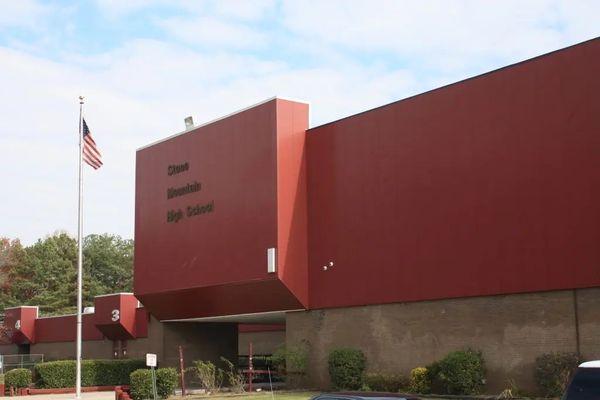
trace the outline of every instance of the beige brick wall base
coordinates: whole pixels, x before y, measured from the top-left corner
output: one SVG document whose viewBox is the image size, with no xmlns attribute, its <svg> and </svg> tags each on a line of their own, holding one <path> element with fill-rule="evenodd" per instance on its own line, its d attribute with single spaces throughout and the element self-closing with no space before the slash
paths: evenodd
<svg viewBox="0 0 600 400">
<path fill-rule="evenodd" d="M 578 348 L 586 359 L 600 358 L 600 288 L 442 300 L 306 311 L 287 314 L 286 341 L 288 346 L 306 345 L 309 350 L 309 366 L 308 381 L 311 386 L 328 389 L 329 381 L 327 366 L 328 353 L 334 348 L 347 347 L 362 349 L 368 358 L 368 371 L 408 374 L 412 368 L 425 365 L 441 358 L 452 350 L 471 348 L 482 351 L 487 365 L 488 373 L 486 392 L 491 394 L 498 393 L 508 386 L 507 379 L 513 379 L 522 390 L 536 391 L 533 374 L 534 359 L 542 353 L 557 351 L 575 352 Z"/>
<path fill-rule="evenodd" d="M 249 343 L 252 342 L 254 355 L 272 355 L 280 346 L 285 345 L 285 331 L 268 331 L 264 332 L 240 332 L 238 338 L 239 355 L 249 355 Z"/>
</svg>

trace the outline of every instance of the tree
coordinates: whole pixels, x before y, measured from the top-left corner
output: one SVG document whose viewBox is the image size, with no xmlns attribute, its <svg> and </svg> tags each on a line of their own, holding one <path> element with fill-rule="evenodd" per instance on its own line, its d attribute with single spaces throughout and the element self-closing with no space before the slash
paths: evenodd
<svg viewBox="0 0 600 400">
<path fill-rule="evenodd" d="M 4 279 L 4 286 L 0 285 L 1 300 L 4 306 L 38 305 L 42 314 L 49 315 L 72 313 L 76 311 L 77 247 L 77 241 L 64 232 L 55 234 L 39 240 L 33 245 L 23 249 L 17 241 L 4 240 L 0 249 L 0 282 Z M 94 296 L 132 290 L 132 281 L 133 241 L 124 239 L 115 235 L 103 234 L 105 235 L 90 235 L 84 238 L 84 306 L 92 305 Z"/>
<path fill-rule="evenodd" d="M 74 312 L 76 303 L 76 271 L 77 249 L 76 241 L 65 233 L 58 233 L 47 237 L 43 240 L 39 239 L 34 245 L 25 248 L 25 262 L 18 266 L 12 279 L 12 296 L 16 301 L 18 305 L 38 305 L 43 313 L 50 314 Z"/>
<path fill-rule="evenodd" d="M 11 344 L 12 342 L 12 338 L 14 331 L 12 328 L 7 326 L 3 323 L 1 324 L 0 325 L 0 344 Z"/>
<path fill-rule="evenodd" d="M 11 277 L 13 274 L 16 267 L 24 262 L 25 252 L 19 240 L 18 239 L 12 240 L 5 238 L 0 238 L 0 300 L 3 304 L 12 303 L 12 299 L 10 297 L 10 289 Z"/>
<path fill-rule="evenodd" d="M 116 235 L 105 234 L 101 235 L 93 234 L 84 238 L 84 279 L 86 287 L 86 297 L 90 299 L 97 295 L 102 294 L 121 292 L 127 292 L 132 290 L 133 240 L 124 239 Z"/>
</svg>

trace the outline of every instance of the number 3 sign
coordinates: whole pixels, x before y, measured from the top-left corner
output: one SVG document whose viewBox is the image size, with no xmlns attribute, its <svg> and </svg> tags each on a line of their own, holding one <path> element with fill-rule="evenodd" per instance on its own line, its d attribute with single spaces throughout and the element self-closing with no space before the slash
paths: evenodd
<svg viewBox="0 0 600 400">
<path fill-rule="evenodd" d="M 114 323 L 115 322 L 119 321 L 120 317 L 120 313 L 118 309 L 113 309 L 111 315 L 111 319 Z"/>
</svg>

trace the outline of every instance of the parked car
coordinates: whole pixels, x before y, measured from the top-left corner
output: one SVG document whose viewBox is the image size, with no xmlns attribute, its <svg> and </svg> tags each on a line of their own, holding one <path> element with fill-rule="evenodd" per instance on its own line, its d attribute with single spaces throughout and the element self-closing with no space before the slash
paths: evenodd
<svg viewBox="0 0 600 400">
<path fill-rule="evenodd" d="M 335 393 L 323 393 L 313 397 L 311 400 L 420 400 L 419 398 L 414 396 L 398 393 L 376 392 L 337 392 Z"/>
<path fill-rule="evenodd" d="M 595 400 L 600 399 L 600 360 L 581 363 L 573 376 L 561 400 Z"/>
</svg>

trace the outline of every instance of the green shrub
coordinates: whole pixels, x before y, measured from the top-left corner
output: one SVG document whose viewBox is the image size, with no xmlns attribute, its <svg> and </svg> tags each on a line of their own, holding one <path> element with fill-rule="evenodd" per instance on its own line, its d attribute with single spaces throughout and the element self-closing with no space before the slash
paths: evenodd
<svg viewBox="0 0 600 400">
<path fill-rule="evenodd" d="M 408 382 L 405 378 L 399 375 L 378 373 L 366 373 L 363 377 L 363 386 L 368 387 L 371 391 L 386 392 L 399 392 L 403 388 L 407 387 Z"/>
<path fill-rule="evenodd" d="M 129 384 L 129 377 L 132 371 L 146 366 L 144 360 L 128 359 L 123 360 L 82 360 L 82 386 L 106 386 L 125 385 Z M 61 361 L 56 361 L 40 363 L 35 366 L 35 370 L 37 379 L 36 385 L 41 388 L 62 388 L 75 386 L 75 378 L 76 364 L 75 360 L 63 360 Z"/>
<path fill-rule="evenodd" d="M 74 360 L 62 360 L 60 361 L 46 362 L 37 364 L 34 368 L 37 377 L 36 386 L 43 388 L 58 388 L 75 387 L 75 371 L 76 365 Z M 82 386 L 92 386 L 91 379 L 90 369 L 85 367 L 82 361 Z"/>
<path fill-rule="evenodd" d="M 287 350 L 285 346 L 279 346 L 271 356 L 270 355 L 269 362 L 273 366 L 273 370 L 281 374 L 285 374 L 286 370 L 286 358 Z"/>
<path fill-rule="evenodd" d="M 137 359 L 124 359 L 120 360 L 89 360 L 90 364 L 90 368 L 94 369 L 94 386 L 105 386 L 128 385 L 131 372 L 145 367 L 145 360 Z M 87 359 L 84 363 L 88 361 Z"/>
<path fill-rule="evenodd" d="M 0 374 L 0 384 L 4 384 L 5 383 L 4 374 Z M 0 392 L 0 396 L 2 395 Z"/>
<path fill-rule="evenodd" d="M 575 353 L 548 353 L 537 357 L 535 363 L 534 377 L 542 395 L 549 397 L 557 397 L 562 395 L 569 381 L 571 376 L 581 361 L 579 355 Z"/>
<path fill-rule="evenodd" d="M 426 375 L 431 385 L 432 391 L 439 394 L 462 395 L 472 395 L 480 393 L 485 381 L 485 365 L 481 352 L 474 351 L 469 349 L 465 351 L 455 351 L 450 353 L 440 361 L 435 362 L 428 366 Z"/>
<path fill-rule="evenodd" d="M 133 400 L 153 399 L 152 374 L 150 369 L 139 369 L 130 373 L 130 384 L 131 396 Z M 158 397 L 164 399 L 170 396 L 173 392 L 177 384 L 178 375 L 176 370 L 173 368 L 160 368 L 156 370 L 156 379 L 157 393 Z"/>
<path fill-rule="evenodd" d="M 244 392 L 245 378 L 244 374 L 238 371 L 234 364 L 230 361 L 224 357 L 221 357 L 221 361 L 225 364 L 226 368 L 224 372 L 228 382 L 230 390 L 234 393 L 240 393 Z"/>
<path fill-rule="evenodd" d="M 215 393 L 219 391 L 223 383 L 224 377 L 224 371 L 221 369 L 216 367 L 212 362 L 208 361 L 196 360 L 198 361 L 194 361 L 194 367 L 191 368 L 199 379 L 203 387 L 207 392 L 211 393 Z"/>
<path fill-rule="evenodd" d="M 179 376 L 175 368 L 160 368 L 156 370 L 157 388 L 157 393 L 160 398 L 166 398 L 173 394 L 176 387 L 178 383 L 178 378 Z"/>
<path fill-rule="evenodd" d="M 418 367 L 411 370 L 409 384 L 409 389 L 412 393 L 416 393 L 425 394 L 430 393 L 430 384 L 427 372 L 427 368 L 422 367 Z"/>
<path fill-rule="evenodd" d="M 287 373 L 295 373 L 302 374 L 306 373 L 307 366 L 308 362 L 308 352 L 306 348 L 302 346 L 292 346 L 287 349 L 286 353 L 286 357 Z"/>
<path fill-rule="evenodd" d="M 306 372 L 308 360 L 308 352 L 305 346 L 294 346 L 288 347 L 280 345 L 269 359 L 269 361 L 273 366 L 276 371 L 282 374 L 288 373 L 305 374 Z"/>
<path fill-rule="evenodd" d="M 32 382 L 32 374 L 31 370 L 22 368 L 18 368 L 8 371 L 5 375 L 5 383 L 7 387 L 20 388 L 24 388 L 29 386 Z"/>
<path fill-rule="evenodd" d="M 333 385 L 336 389 L 351 390 L 356 390 L 361 388 L 363 375 L 366 365 L 366 359 L 363 352 L 357 349 L 343 348 L 330 351 L 328 360 L 329 374 Z"/>
<path fill-rule="evenodd" d="M 153 399 L 153 391 L 151 370 L 145 369 L 138 369 L 130 374 L 130 390 L 131 396 L 133 400 Z"/>
<path fill-rule="evenodd" d="M 442 383 L 438 377 L 440 372 L 440 360 L 432 363 L 425 368 L 426 372 L 426 381 L 429 385 L 430 392 L 428 393 L 433 393 L 440 394 L 445 392 L 445 388 L 443 387 Z"/>
</svg>

